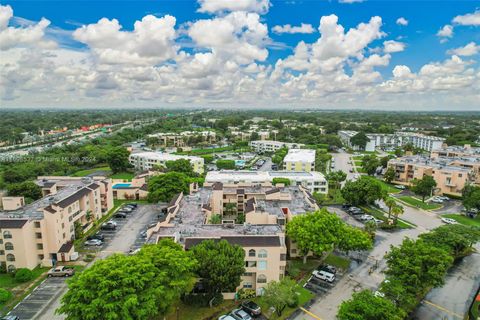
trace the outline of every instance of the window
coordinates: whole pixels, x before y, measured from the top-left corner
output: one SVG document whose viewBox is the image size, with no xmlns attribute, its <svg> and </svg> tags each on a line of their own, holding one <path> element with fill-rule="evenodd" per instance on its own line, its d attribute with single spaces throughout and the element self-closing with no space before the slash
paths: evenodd
<svg viewBox="0 0 480 320">
<path fill-rule="evenodd" d="M 37 239 L 42 239 L 42 234 L 41 233 L 37 233 L 35 234 Z"/>
<path fill-rule="evenodd" d="M 243 284 L 243 288 L 253 288 L 253 284 L 250 282 L 244 282 Z"/>
<path fill-rule="evenodd" d="M 43 248 L 43 244 L 37 244 L 37 248 L 38 250 L 42 250 Z"/>
<path fill-rule="evenodd" d="M 250 249 L 248 255 L 250 257 L 255 257 L 256 255 L 256 251 L 254 249 Z"/>
<path fill-rule="evenodd" d="M 297 250 L 296 249 L 292 249 L 290 250 L 291 254 L 296 254 L 297 252 Z"/>
<path fill-rule="evenodd" d="M 39 255 L 38 256 L 39 261 L 40 260 L 44 260 L 44 256 L 45 255 L 41 254 Z"/>
<path fill-rule="evenodd" d="M 10 231 L 4 231 L 3 234 L 3 238 L 6 239 L 11 239 L 12 237 L 12 235 Z"/>
<path fill-rule="evenodd" d="M 35 228 L 40 228 L 40 222 L 39 221 L 35 221 L 34 224 Z"/>
<path fill-rule="evenodd" d="M 268 255 L 266 250 L 263 249 L 259 251 L 258 257 L 261 258 L 267 258 Z"/>
<path fill-rule="evenodd" d="M 280 261 L 286 261 L 287 255 L 285 254 L 280 254 Z"/>
<path fill-rule="evenodd" d="M 256 267 L 257 263 L 256 265 L 256 261 L 246 261 L 246 265 L 244 266 L 249 267 Z"/>
<path fill-rule="evenodd" d="M 258 261 L 258 270 L 267 270 L 267 261 Z"/>
<path fill-rule="evenodd" d="M 12 254 L 7 254 L 6 257 L 7 261 L 10 261 L 11 262 L 15 261 L 15 256 Z"/>
<path fill-rule="evenodd" d="M 259 275 L 258 275 L 257 279 L 257 283 L 266 283 L 267 281 L 267 279 L 265 275 L 261 274 Z"/>
<path fill-rule="evenodd" d="M 253 273 L 251 272 L 245 272 L 243 275 L 243 276 L 248 277 L 253 276 Z"/>
<path fill-rule="evenodd" d="M 4 250 L 0 250 L 0 255 L 5 255 L 5 251 Z"/>
<path fill-rule="evenodd" d="M 16 269 L 14 265 L 9 265 L 7 269 L 9 271 L 7 272 L 13 273 L 17 270 Z"/>
<path fill-rule="evenodd" d="M 10 242 L 6 242 L 5 245 L 5 250 L 14 250 L 14 247 L 12 243 Z"/>
</svg>

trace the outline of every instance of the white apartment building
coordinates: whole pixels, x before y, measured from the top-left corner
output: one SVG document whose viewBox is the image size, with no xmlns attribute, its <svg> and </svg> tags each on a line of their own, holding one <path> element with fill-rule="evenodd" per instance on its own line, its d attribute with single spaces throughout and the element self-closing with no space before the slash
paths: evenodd
<svg viewBox="0 0 480 320">
<path fill-rule="evenodd" d="M 304 144 L 294 143 L 288 143 L 279 141 L 265 140 L 257 140 L 249 142 L 251 143 L 248 144 L 253 148 L 255 152 L 274 152 L 280 149 L 285 147 L 289 149 L 295 148 L 299 148 L 304 146 Z"/>
<path fill-rule="evenodd" d="M 433 136 L 428 136 L 423 134 L 412 132 L 397 132 L 393 134 L 388 134 L 370 133 L 366 135 L 369 139 L 365 147 L 365 151 L 375 151 L 376 148 L 396 148 L 411 143 L 414 147 L 429 151 L 441 148 L 445 140 L 444 138 Z M 339 137 L 345 145 L 355 150 L 359 150 L 358 146 L 354 146 L 351 142 L 350 139 L 355 136 L 359 132 L 348 130 L 342 130 L 337 133 Z"/>
<path fill-rule="evenodd" d="M 287 171 L 304 172 L 308 172 L 315 171 L 315 158 L 316 154 L 315 150 L 309 149 L 289 149 L 288 153 L 285 157 L 283 161 L 283 169 Z"/>
<path fill-rule="evenodd" d="M 267 187 L 272 186 L 273 178 L 285 178 L 290 180 L 291 185 L 302 186 L 310 192 L 315 192 L 327 194 L 328 192 L 328 184 L 326 178 L 322 173 L 313 171 L 309 172 L 279 171 L 253 171 L 241 170 L 237 171 L 231 170 L 223 170 L 221 171 L 214 171 L 208 172 L 205 179 L 204 186 L 210 186 L 217 182 L 221 182 L 224 186 L 233 187 L 243 187 L 262 186 Z"/>
<path fill-rule="evenodd" d="M 142 152 L 138 153 L 134 153 L 129 156 L 129 162 L 134 166 L 136 170 L 143 171 L 151 170 L 155 165 L 161 166 L 165 166 L 167 161 L 175 161 L 180 159 L 184 159 L 189 160 L 192 165 L 194 173 L 195 172 L 201 175 L 204 171 L 204 159 L 200 157 L 192 156 L 180 155 L 176 155 L 167 153 L 157 152 Z"/>
</svg>

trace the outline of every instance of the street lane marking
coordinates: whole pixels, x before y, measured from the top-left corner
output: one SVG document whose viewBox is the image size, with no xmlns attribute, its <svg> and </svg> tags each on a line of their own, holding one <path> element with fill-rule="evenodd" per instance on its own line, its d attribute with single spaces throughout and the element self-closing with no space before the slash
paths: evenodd
<svg viewBox="0 0 480 320">
<path fill-rule="evenodd" d="M 300 307 L 300 311 L 301 310 L 312 317 L 318 320 L 323 320 L 317 316 L 309 311 L 305 309 L 302 307 Z"/>
<path fill-rule="evenodd" d="M 464 317 L 443 307 L 427 300 L 424 300 L 423 302 L 436 308 L 442 311 L 455 317 L 463 320 L 464 318 Z"/>
</svg>

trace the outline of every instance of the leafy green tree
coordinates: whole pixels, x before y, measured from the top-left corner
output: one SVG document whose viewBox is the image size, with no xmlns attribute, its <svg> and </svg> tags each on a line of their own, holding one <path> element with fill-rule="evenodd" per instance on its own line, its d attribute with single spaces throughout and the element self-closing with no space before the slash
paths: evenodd
<svg viewBox="0 0 480 320">
<path fill-rule="evenodd" d="M 221 292 L 234 292 L 241 281 L 241 277 L 245 271 L 245 250 L 240 246 L 231 244 L 224 240 L 217 241 L 211 240 L 205 240 L 192 248 L 193 255 L 199 263 L 196 272 L 199 277 L 203 279 L 207 292 L 214 294 Z"/>
<path fill-rule="evenodd" d="M 152 177 L 149 179 L 148 188 L 149 193 L 148 196 L 148 200 L 153 203 L 160 202 L 167 202 L 171 199 L 177 194 L 181 192 L 185 194 L 189 192 L 189 184 L 190 180 L 186 175 L 182 173 L 172 172 L 167 172 L 169 173 Z"/>
<path fill-rule="evenodd" d="M 74 224 L 74 231 L 75 239 L 79 239 L 82 238 L 84 233 L 82 225 L 79 221 L 75 221 Z"/>
<path fill-rule="evenodd" d="M 317 149 L 315 155 L 315 170 L 321 172 L 326 173 L 328 166 L 327 166 L 329 162 L 332 158 L 332 155 L 327 152 L 327 150 L 323 149 Z"/>
<path fill-rule="evenodd" d="M 182 247 L 171 240 L 163 240 L 157 245 L 150 245 L 145 247 L 136 255 L 128 256 L 121 254 L 115 254 L 105 259 L 96 261 L 91 268 L 85 270 L 71 279 L 68 283 L 69 290 L 62 298 L 62 304 L 56 313 L 65 314 L 67 319 L 83 320 L 106 319 L 150 319 L 165 315 L 173 304 L 177 302 L 182 294 L 191 290 L 194 280 L 192 272 L 196 265 L 196 261 L 192 258 L 190 253 L 183 251 Z"/>
<path fill-rule="evenodd" d="M 357 205 L 372 204 L 377 200 L 382 199 L 386 197 L 386 191 L 382 187 L 380 183 L 374 179 L 363 176 L 361 178 L 355 181 L 347 181 L 345 185 L 341 191 L 343 198 L 349 203 L 353 205 Z"/>
<path fill-rule="evenodd" d="M 437 184 L 433 177 L 431 176 L 426 175 L 421 179 L 414 179 L 412 183 L 413 183 L 413 187 L 411 189 L 413 192 L 421 196 L 422 196 L 422 202 L 424 202 L 426 196 L 430 196 L 432 193 Z"/>
<path fill-rule="evenodd" d="M 214 156 L 210 154 L 206 154 L 208 155 L 201 155 L 200 158 L 201 156 L 204 160 L 205 165 L 206 164 L 209 164 L 213 162 L 214 158 Z"/>
<path fill-rule="evenodd" d="M 290 179 L 286 178 L 283 178 L 277 177 L 272 179 L 272 183 L 275 187 L 278 184 L 283 184 L 285 186 L 290 186 L 291 182 Z"/>
<path fill-rule="evenodd" d="M 370 248 L 372 244 L 371 239 L 368 234 L 358 229 L 346 225 L 337 215 L 329 213 L 325 208 L 311 213 L 296 216 L 287 224 L 286 228 L 287 234 L 292 240 L 296 242 L 297 246 L 303 257 L 304 263 L 306 263 L 307 257 L 310 252 L 320 256 L 325 252 L 330 251 L 337 247 L 342 250 L 348 251 L 351 250 L 362 250 Z"/>
<path fill-rule="evenodd" d="M 278 165 L 279 167 L 282 166 L 284 157 L 286 156 L 288 152 L 288 148 L 284 147 L 275 151 L 273 156 L 272 157 L 272 161 L 273 163 Z"/>
<path fill-rule="evenodd" d="M 360 132 L 358 133 L 350 139 L 350 141 L 353 146 L 357 146 L 359 149 L 364 150 L 367 144 L 370 140 L 366 135 L 364 132 Z"/>
<path fill-rule="evenodd" d="M 420 238 L 432 245 L 445 248 L 456 259 L 472 252 L 472 246 L 480 240 L 480 229 L 472 226 L 466 226 L 457 224 L 455 225 L 445 225 L 437 228 L 430 232 L 420 235 Z"/>
<path fill-rule="evenodd" d="M 340 188 L 342 182 L 346 180 L 347 174 L 344 172 L 340 170 L 336 171 L 332 171 L 326 174 L 326 178 L 329 183 L 329 187 L 335 189 Z"/>
<path fill-rule="evenodd" d="M 295 280 L 285 277 L 279 281 L 272 281 L 267 284 L 264 290 L 263 298 L 266 304 L 274 308 L 278 316 L 281 316 L 285 308 L 288 306 L 295 307 L 298 303 L 298 295 L 299 287 Z"/>
<path fill-rule="evenodd" d="M 390 219 L 391 218 L 392 208 L 396 206 L 397 204 L 394 198 L 390 197 L 386 197 L 388 198 L 384 200 L 385 204 L 388 208 L 388 219 Z"/>
<path fill-rule="evenodd" d="M 256 132 L 252 132 L 250 136 L 250 141 L 260 140 L 259 139 L 259 134 Z"/>
<path fill-rule="evenodd" d="M 399 247 L 392 247 L 390 252 L 385 256 L 388 268 L 385 272 L 386 275 L 399 281 L 403 285 L 423 293 L 426 290 L 432 287 L 442 286 L 444 277 L 448 269 L 452 265 L 453 259 L 449 254 L 448 251 L 433 244 L 420 240 L 416 241 L 406 238 Z"/>
<path fill-rule="evenodd" d="M 179 159 L 178 160 L 172 161 L 166 161 L 165 164 L 167 173 L 168 172 L 176 172 L 183 173 L 188 176 L 196 176 L 197 174 L 193 171 L 193 167 L 189 159 Z"/>
<path fill-rule="evenodd" d="M 389 183 L 391 183 L 395 178 L 395 174 L 396 176 L 395 169 L 394 171 L 393 167 L 388 167 L 386 171 L 385 172 L 384 176 L 384 180 Z"/>
<path fill-rule="evenodd" d="M 131 166 L 129 162 L 129 153 L 127 149 L 126 151 L 126 148 L 119 146 L 121 147 L 114 147 L 108 150 L 107 156 L 106 160 L 113 173 L 123 172 L 130 168 Z"/>
<path fill-rule="evenodd" d="M 373 241 L 375 239 L 375 235 L 377 230 L 377 226 L 376 222 L 372 221 L 367 221 L 364 226 L 364 230 L 370 237 Z"/>
<path fill-rule="evenodd" d="M 381 164 L 377 157 L 376 156 L 372 154 L 373 155 L 365 155 L 362 159 L 362 167 L 368 175 L 374 175 L 377 169 Z"/>
<path fill-rule="evenodd" d="M 404 213 L 404 208 L 400 205 L 394 205 L 396 206 L 392 207 L 391 212 L 393 214 L 394 218 L 394 224 L 397 224 L 398 220 L 398 216 Z"/>
<path fill-rule="evenodd" d="M 221 170 L 222 169 L 232 170 L 235 169 L 235 161 L 233 160 L 228 160 L 220 159 L 216 161 L 216 164 L 217 168 Z"/>
<path fill-rule="evenodd" d="M 9 291 L 3 288 L 0 288 L 0 303 L 4 303 L 8 301 L 12 297 L 12 293 Z"/>
<path fill-rule="evenodd" d="M 42 197 L 42 193 L 41 188 L 32 181 L 26 181 L 24 182 L 16 183 L 8 185 L 7 187 L 7 191 L 9 196 L 22 196 L 28 199 L 35 200 L 36 200 Z"/>
<path fill-rule="evenodd" d="M 469 185 L 465 186 L 462 192 L 463 200 L 463 205 L 464 205 L 466 209 L 470 210 L 471 209 L 475 209 L 480 210 L 480 187 L 472 186 L 473 185 Z"/>
<path fill-rule="evenodd" d="M 220 224 L 222 220 L 222 218 L 220 214 L 213 214 L 210 218 L 209 223 L 212 224 Z"/>
<path fill-rule="evenodd" d="M 345 301 L 340 305 L 337 317 L 340 320 L 376 320 L 380 319 L 385 320 L 402 320 L 406 315 L 404 311 L 396 307 L 390 300 L 381 297 L 377 297 L 369 290 L 364 290 L 353 294 L 352 299 Z"/>
</svg>

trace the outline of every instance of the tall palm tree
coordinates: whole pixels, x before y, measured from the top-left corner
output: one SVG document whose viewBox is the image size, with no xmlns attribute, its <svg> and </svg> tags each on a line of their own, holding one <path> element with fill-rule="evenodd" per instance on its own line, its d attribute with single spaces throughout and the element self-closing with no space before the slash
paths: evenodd
<svg viewBox="0 0 480 320">
<path fill-rule="evenodd" d="M 396 206 L 396 202 L 393 198 L 389 197 L 385 200 L 385 203 L 389 210 L 388 211 L 388 219 L 390 219 L 391 218 L 392 208 Z"/>
<path fill-rule="evenodd" d="M 404 208 L 402 206 L 398 205 L 397 205 L 392 208 L 392 212 L 394 216 L 394 224 L 396 224 L 398 219 L 398 216 L 404 213 Z"/>
</svg>

